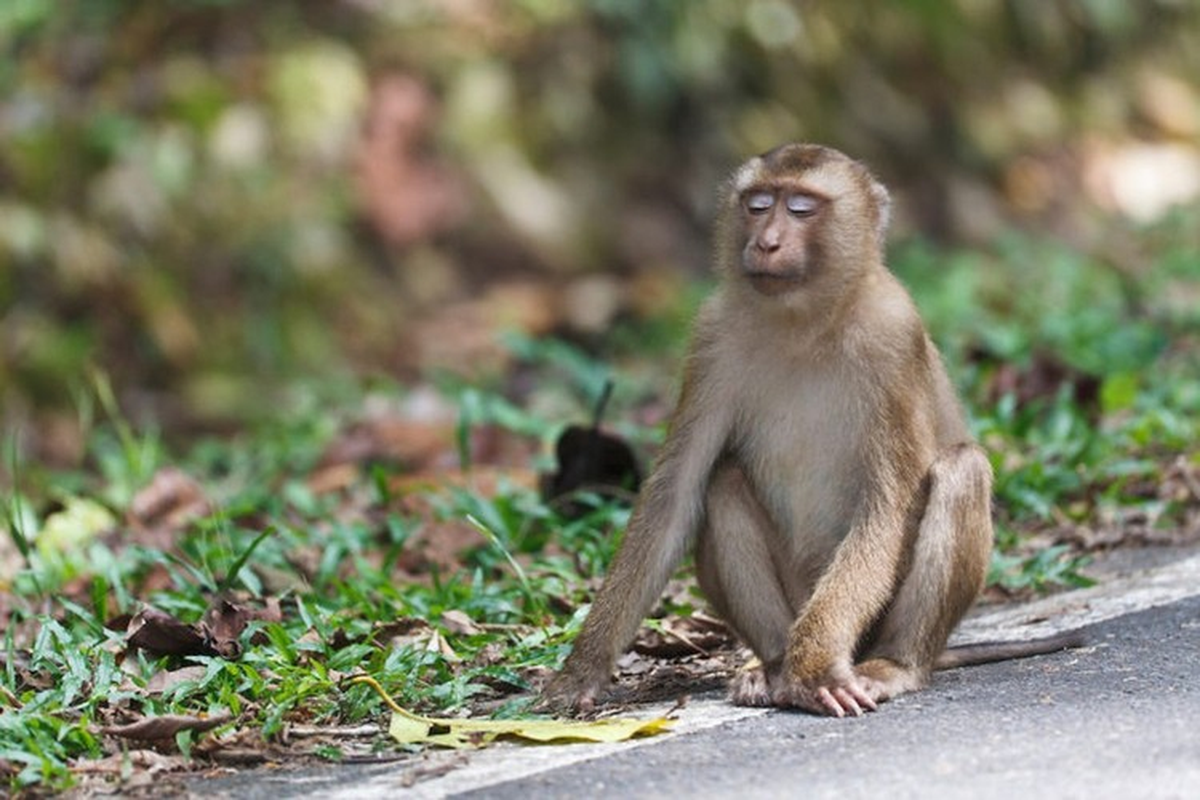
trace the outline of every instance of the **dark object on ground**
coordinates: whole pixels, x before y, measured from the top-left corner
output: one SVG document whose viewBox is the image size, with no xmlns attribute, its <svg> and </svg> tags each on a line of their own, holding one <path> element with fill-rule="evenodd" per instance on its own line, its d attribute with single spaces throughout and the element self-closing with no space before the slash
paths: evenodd
<svg viewBox="0 0 1200 800">
<path fill-rule="evenodd" d="M 541 476 L 542 497 L 549 503 L 579 491 L 591 491 L 606 497 L 634 497 L 640 485 L 641 473 L 635 456 L 629 445 L 620 438 L 600 431 L 600 423 L 612 389 L 611 380 L 605 386 L 594 413 L 593 423 L 590 427 L 570 426 L 560 436 L 556 444 L 557 472 Z M 566 516 L 575 517 L 585 512 L 589 506 L 572 500 L 557 504 Z"/>
</svg>

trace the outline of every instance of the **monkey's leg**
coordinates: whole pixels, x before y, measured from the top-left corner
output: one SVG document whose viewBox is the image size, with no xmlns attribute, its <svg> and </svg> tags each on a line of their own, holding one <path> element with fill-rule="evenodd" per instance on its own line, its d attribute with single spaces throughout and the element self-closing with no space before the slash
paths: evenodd
<svg viewBox="0 0 1200 800">
<path fill-rule="evenodd" d="M 743 472 L 735 466 L 727 465 L 715 470 L 706 498 L 705 522 L 700 531 L 696 554 L 699 582 L 705 596 L 719 614 L 753 650 L 761 663 L 756 667 L 749 667 L 735 675 L 730 684 L 730 700 L 738 705 L 771 706 L 769 676 L 778 671 L 786 648 L 788 632 L 794 617 L 777 574 L 773 549 L 773 525 L 755 496 Z"/>
<path fill-rule="evenodd" d="M 868 658 L 855 668 L 870 694 L 878 701 L 923 687 L 952 630 L 972 604 L 984 582 L 991 549 L 992 531 L 990 508 L 991 468 L 982 450 L 973 445 L 960 445 L 944 450 L 930 468 L 928 498 L 915 541 L 910 566 L 887 613 L 880 622 Z"/>
</svg>

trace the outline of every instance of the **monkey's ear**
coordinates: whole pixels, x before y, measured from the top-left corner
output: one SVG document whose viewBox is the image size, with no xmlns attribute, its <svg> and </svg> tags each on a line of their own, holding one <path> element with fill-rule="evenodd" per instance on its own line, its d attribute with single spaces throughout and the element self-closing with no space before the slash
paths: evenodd
<svg viewBox="0 0 1200 800">
<path fill-rule="evenodd" d="M 885 243 L 886 232 L 890 222 L 891 206 L 891 201 L 889 193 L 882 183 L 871 180 L 871 194 L 877 209 L 877 237 L 881 247 Z"/>
</svg>

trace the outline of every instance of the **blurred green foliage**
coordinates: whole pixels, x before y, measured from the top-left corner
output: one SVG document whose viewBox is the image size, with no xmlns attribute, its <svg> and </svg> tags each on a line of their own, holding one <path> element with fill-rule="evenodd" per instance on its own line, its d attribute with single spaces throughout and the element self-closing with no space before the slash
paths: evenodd
<svg viewBox="0 0 1200 800">
<path fill-rule="evenodd" d="M 1049 257 L 1079 263 L 1107 241 L 1087 213 L 1106 204 L 1102 190 L 1089 190 L 1078 163 L 1094 141 L 1192 142 L 1200 130 L 1200 102 L 1191 76 L 1200 74 L 1200 11 L 1196 4 L 1154 0 L 1135 6 L 1094 0 L 869 3 L 604 0 L 440 3 L 435 0 L 312 0 L 286 4 L 225 0 L 8 0 L 0 10 L 0 303 L 0 405 L 7 421 L 32 424 L 35 451 L 54 456 L 54 432 L 98 368 L 111 377 L 121 404 L 141 422 L 243 419 L 271 411 L 291 376 L 335 376 L 408 366 L 410 323 L 428 296 L 441 303 L 515 270 L 561 282 L 589 272 L 623 276 L 654 270 L 689 274 L 704 270 L 713 187 L 745 155 L 793 138 L 826 141 L 867 160 L 897 189 L 900 235 L 994 238 L 1014 222 L 1066 233 L 1066 245 Z M 442 98 L 429 143 L 464 181 L 471 211 L 454 228 L 404 246 L 388 245 L 368 223 L 355 187 L 356 149 L 374 77 L 398 70 L 418 76 Z M 1045 339 L 1081 366 L 1134 362 L 1164 346 L 1163 333 L 1147 323 L 1119 337 L 1087 318 L 1046 318 L 1003 297 L 1023 277 L 1003 271 L 1044 256 L 985 261 L 1000 273 L 955 279 L 988 282 L 995 313 L 945 325 L 1006 357 L 1028 352 L 1027 338 Z"/>
</svg>

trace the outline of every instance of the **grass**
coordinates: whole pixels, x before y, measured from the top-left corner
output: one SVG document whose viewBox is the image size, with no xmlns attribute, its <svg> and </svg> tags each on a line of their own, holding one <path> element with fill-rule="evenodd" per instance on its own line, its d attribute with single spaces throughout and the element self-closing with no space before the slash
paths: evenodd
<svg viewBox="0 0 1200 800">
<path fill-rule="evenodd" d="M 539 497 L 526 466 L 505 469 L 476 461 L 471 437 L 484 427 L 535 446 L 533 462 L 546 468 L 551 442 L 565 423 L 585 421 L 606 379 L 616 376 L 619 390 L 607 417 L 629 440 L 655 442 L 661 431 L 629 423 L 639 398 L 669 396 L 668 370 L 630 366 L 633 350 L 616 349 L 605 362 L 560 343 L 513 339 L 509 346 L 538 377 L 540 393 L 516 403 L 502 388 L 438 382 L 459 412 L 447 445 L 467 476 L 418 491 L 400 482 L 405 466 L 368 458 L 333 490 L 313 486 L 322 456 L 362 406 L 362 397 L 326 404 L 315 393 L 274 421 L 231 440 L 196 442 L 187 452 L 173 452 L 156 431 L 136 431 L 122 418 L 107 382 L 98 377 L 80 407 L 91 422 L 85 466 L 76 472 L 51 472 L 16 459 L 16 441 L 6 447 L 13 488 L 2 507 L 8 547 L 1 548 L 0 778 L 10 790 L 65 787 L 75 781 L 77 765 L 123 748 L 100 729 L 144 715 L 232 713 L 233 720 L 217 731 L 248 730 L 269 741 L 291 724 L 343 725 L 380 716 L 380 700 L 366 687 L 347 685 L 346 677 L 366 672 L 411 709 L 453 711 L 483 698 L 500 715 L 521 712 L 521 701 L 504 700 L 565 657 L 595 577 L 602 575 L 629 514 L 625 504 L 588 496 L 583 514 L 569 519 Z M 1004 591 L 1021 592 L 1082 583 L 1080 550 L 1054 540 L 1056 531 L 1138 517 L 1165 531 L 1185 525 L 1198 499 L 1163 491 L 1167 469 L 1200 470 L 1200 385 L 1190 347 L 1200 335 L 1200 314 L 1170 305 L 1171 286 L 1200 279 L 1200 261 L 1160 231 L 1161 255 L 1134 292 L 1112 269 L 1054 245 L 1014 239 L 984 253 L 954 254 L 914 245 L 898 254 L 899 274 L 912 287 L 964 393 L 976 433 L 990 451 L 996 472 L 997 550 L 989 580 Z M 237 638 L 239 657 L 151 655 L 126 648 L 126 633 L 107 626 L 147 604 L 190 624 L 199 621 L 219 594 L 246 606 L 278 601 L 280 618 L 252 620 Z M 139 533 L 130 505 L 169 466 L 193 475 L 206 500 L 205 512 L 155 538 Z M 473 538 L 448 562 L 401 568 L 439 525 Z M 1022 383 L 1052 360 L 1059 376 L 1021 397 Z M 184 667 L 199 667 L 161 692 L 149 682 Z M 202 738 L 184 729 L 174 737 L 181 753 L 194 753 Z M 323 744 L 311 752 L 335 760 L 345 753 Z M 403 399 L 405 389 L 385 386 L 374 394 Z M 550 419 L 534 408 L 571 409 Z"/>
</svg>

